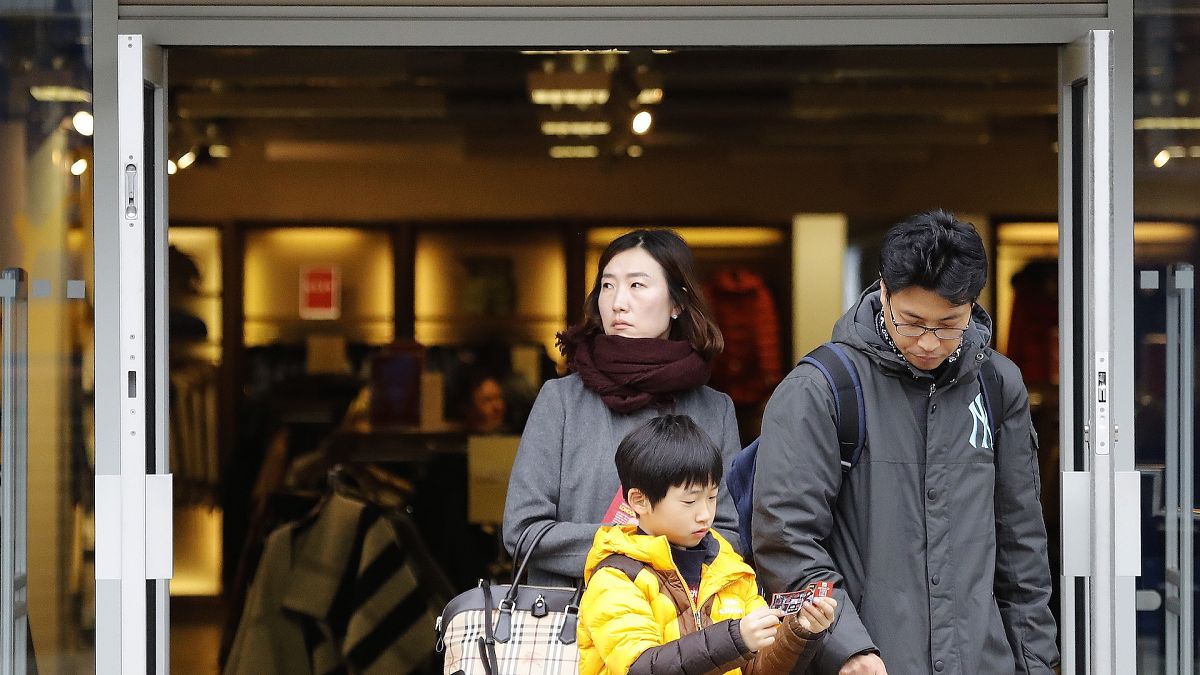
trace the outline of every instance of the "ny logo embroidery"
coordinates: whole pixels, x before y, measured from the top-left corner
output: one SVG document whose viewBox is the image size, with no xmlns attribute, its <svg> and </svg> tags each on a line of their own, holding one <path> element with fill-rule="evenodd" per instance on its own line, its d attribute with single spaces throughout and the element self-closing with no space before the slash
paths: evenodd
<svg viewBox="0 0 1200 675">
<path fill-rule="evenodd" d="M 972 446 L 976 448 L 990 448 L 992 443 L 992 434 L 986 409 L 981 391 L 969 406 L 972 416 L 972 431 L 969 440 Z"/>
</svg>

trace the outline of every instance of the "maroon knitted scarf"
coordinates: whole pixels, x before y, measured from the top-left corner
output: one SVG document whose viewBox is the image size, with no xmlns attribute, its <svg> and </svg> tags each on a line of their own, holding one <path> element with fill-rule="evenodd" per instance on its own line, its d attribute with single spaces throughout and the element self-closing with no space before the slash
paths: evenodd
<svg viewBox="0 0 1200 675">
<path fill-rule="evenodd" d="M 579 373 L 585 386 L 599 395 L 605 404 L 612 410 L 619 413 L 630 413 L 650 405 L 673 402 L 677 394 L 706 384 L 710 376 L 710 365 L 687 342 L 667 339 L 637 338 L 601 334 L 594 337 L 590 345 L 583 345 L 575 351 L 571 367 Z"/>
</svg>

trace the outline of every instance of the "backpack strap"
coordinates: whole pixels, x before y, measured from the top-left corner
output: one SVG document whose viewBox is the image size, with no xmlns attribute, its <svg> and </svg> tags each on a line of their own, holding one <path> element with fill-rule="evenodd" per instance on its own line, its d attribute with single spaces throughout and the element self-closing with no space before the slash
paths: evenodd
<svg viewBox="0 0 1200 675">
<path fill-rule="evenodd" d="M 609 567 L 617 569 L 622 572 L 633 582 L 642 569 L 647 565 L 643 562 L 637 561 L 623 554 L 611 554 L 600 562 L 593 570 L 593 575 L 602 568 Z"/>
<path fill-rule="evenodd" d="M 1004 408 L 1003 403 L 1003 383 L 1000 375 L 995 365 L 989 358 L 981 362 L 980 373 L 980 389 L 983 396 L 983 401 L 992 430 L 993 451 L 997 446 Z M 997 410 L 1001 414 L 996 414 Z"/>
<path fill-rule="evenodd" d="M 835 421 L 840 449 L 842 471 L 848 472 L 858 463 L 867 441 L 865 404 L 861 382 L 856 367 L 839 344 L 828 342 L 815 349 L 803 358 L 800 363 L 808 363 L 816 367 L 826 379 L 834 397 L 835 407 Z"/>
</svg>

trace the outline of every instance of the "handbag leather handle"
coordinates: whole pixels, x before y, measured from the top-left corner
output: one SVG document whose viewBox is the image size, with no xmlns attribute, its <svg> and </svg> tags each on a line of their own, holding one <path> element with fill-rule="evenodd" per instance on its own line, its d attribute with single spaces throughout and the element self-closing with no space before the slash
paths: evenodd
<svg viewBox="0 0 1200 675">
<path fill-rule="evenodd" d="M 534 534 L 528 550 L 525 554 L 514 576 L 513 581 L 504 597 L 499 604 L 499 615 L 494 631 L 494 640 L 501 643 L 507 643 L 511 635 L 511 618 L 518 592 L 527 567 L 541 539 L 558 523 L 551 521 Z M 514 552 L 520 554 L 520 546 L 526 535 L 535 524 L 531 524 L 518 540 L 518 549 Z"/>
<path fill-rule="evenodd" d="M 499 604 L 499 615 L 494 631 L 494 640 L 501 643 L 507 643 L 511 636 L 511 618 L 518 592 L 528 564 L 537 546 L 541 540 L 557 522 L 549 522 L 533 536 L 530 546 L 523 557 L 506 594 Z M 519 555 L 521 546 L 528 533 L 536 523 L 526 528 L 519 539 L 515 553 Z"/>
<path fill-rule="evenodd" d="M 532 529 L 540 523 L 535 521 L 524 528 L 518 537 L 513 550 L 513 558 L 514 562 L 521 558 L 521 552 L 528 535 Z"/>
<path fill-rule="evenodd" d="M 481 580 L 480 588 L 482 588 L 484 609 L 484 635 L 478 638 L 477 643 L 484 668 L 485 675 L 498 675 L 499 665 L 495 649 L 495 638 L 491 623 L 491 618 L 493 610 L 491 587 L 486 580 Z"/>
<path fill-rule="evenodd" d="M 546 535 L 557 523 L 549 522 L 533 536 L 528 549 L 525 553 L 513 578 L 513 582 L 505 599 L 506 603 L 511 603 L 515 598 L 518 588 L 525 576 L 527 567 L 538 545 Z M 514 552 L 514 556 L 519 556 L 521 543 L 529 531 L 536 524 L 531 524 L 522 534 L 518 541 L 518 545 Z"/>
</svg>

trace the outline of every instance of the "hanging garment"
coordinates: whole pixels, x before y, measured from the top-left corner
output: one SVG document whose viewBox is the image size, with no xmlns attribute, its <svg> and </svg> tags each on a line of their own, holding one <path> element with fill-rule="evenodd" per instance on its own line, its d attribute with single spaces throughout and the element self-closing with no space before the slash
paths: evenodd
<svg viewBox="0 0 1200 675">
<path fill-rule="evenodd" d="M 1056 261 L 1033 261 L 1012 277 L 1013 300 L 1008 337 L 1007 356 L 1018 365 L 1027 386 L 1056 382 L 1058 371 L 1058 304 L 1057 283 L 1058 267 Z"/>
<path fill-rule="evenodd" d="M 177 486 L 175 492 L 176 504 L 215 504 L 219 478 L 220 455 L 217 440 L 217 404 L 218 368 L 204 362 L 172 363 L 170 375 L 170 460 Z"/>
<path fill-rule="evenodd" d="M 773 299 L 762 277 L 755 272 L 742 268 L 732 268 L 720 271 L 709 281 L 704 290 L 711 307 L 714 319 L 720 328 L 725 340 L 725 350 L 714 360 L 709 385 L 719 391 L 727 393 L 736 405 L 755 405 L 764 400 L 781 378 L 780 327 Z"/>
<path fill-rule="evenodd" d="M 228 675 L 276 673 L 408 673 L 423 667 L 433 652 L 435 622 L 441 598 L 431 598 L 422 586 L 416 566 L 410 560 L 390 520 L 377 508 L 335 493 L 314 517 L 280 528 L 268 538 L 224 672 Z"/>
</svg>

